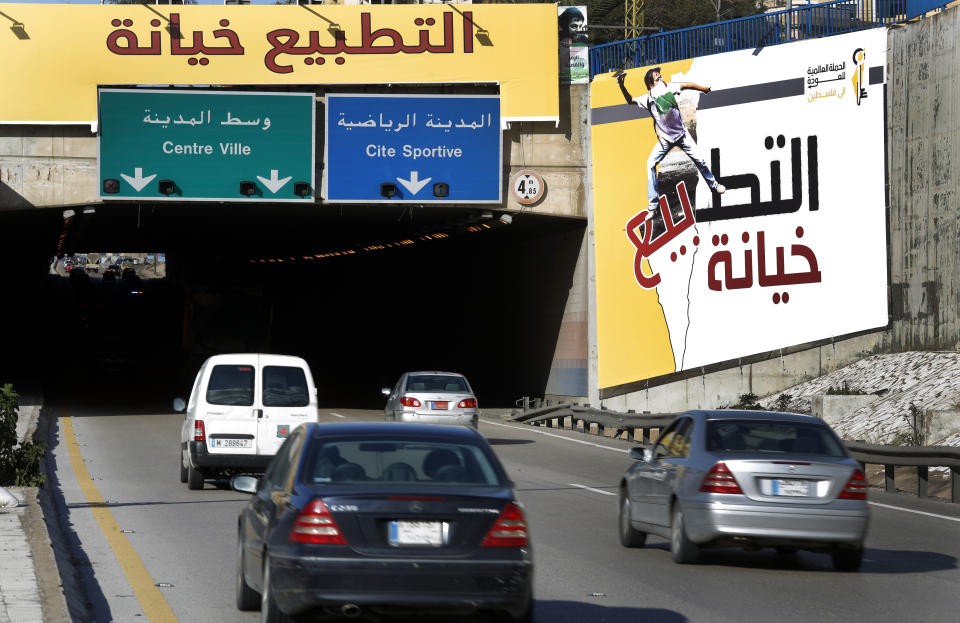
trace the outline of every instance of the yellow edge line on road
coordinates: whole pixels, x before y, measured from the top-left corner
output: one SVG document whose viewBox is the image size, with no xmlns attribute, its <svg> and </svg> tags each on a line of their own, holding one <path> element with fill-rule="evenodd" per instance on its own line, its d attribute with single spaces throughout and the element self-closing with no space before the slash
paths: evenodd
<svg viewBox="0 0 960 623">
<path fill-rule="evenodd" d="M 76 439 L 71 418 L 64 410 L 64 416 L 61 420 L 64 436 L 73 469 L 80 487 L 90 507 L 93 514 L 134 592 L 146 618 L 153 623 L 174 623 L 178 621 L 169 605 L 156 586 L 146 567 L 108 508 L 85 466 Z"/>
</svg>

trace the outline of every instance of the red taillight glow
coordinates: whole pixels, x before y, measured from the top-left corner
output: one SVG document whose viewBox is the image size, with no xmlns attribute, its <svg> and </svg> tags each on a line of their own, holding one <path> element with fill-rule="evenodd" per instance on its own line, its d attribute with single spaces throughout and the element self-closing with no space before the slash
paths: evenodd
<svg viewBox="0 0 960 623">
<path fill-rule="evenodd" d="M 863 471 L 859 469 L 856 469 L 840 494 L 838 499 L 844 499 L 865 500 L 867 497 L 867 485 Z"/>
<path fill-rule="evenodd" d="M 289 539 L 294 542 L 315 544 L 346 545 L 347 541 L 340 531 L 335 521 L 322 500 L 316 498 L 301 510 L 295 521 Z"/>
<path fill-rule="evenodd" d="M 722 462 L 717 462 L 705 477 L 699 490 L 702 492 L 730 494 L 741 494 L 743 493 L 735 477 L 726 465 Z"/>
<path fill-rule="evenodd" d="M 477 404 L 476 399 L 472 398 L 461 400 L 458 404 L 458 408 L 476 408 Z"/>
<path fill-rule="evenodd" d="M 403 396 L 401 399 L 402 406 L 407 407 L 420 407 L 421 403 L 418 399 L 411 397 L 407 396 Z"/>
<path fill-rule="evenodd" d="M 522 547 L 528 544 L 527 526 L 523 512 L 516 504 L 511 502 L 507 504 L 485 537 L 481 545 L 483 547 Z"/>
<path fill-rule="evenodd" d="M 206 441 L 205 432 L 205 428 L 203 420 L 195 420 L 194 431 L 194 441 Z"/>
</svg>

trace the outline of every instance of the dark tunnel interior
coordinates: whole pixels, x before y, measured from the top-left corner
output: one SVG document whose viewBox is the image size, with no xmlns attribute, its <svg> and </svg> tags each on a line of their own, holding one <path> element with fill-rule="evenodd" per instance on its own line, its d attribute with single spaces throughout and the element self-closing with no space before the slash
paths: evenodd
<svg viewBox="0 0 960 623">
<path fill-rule="evenodd" d="M 304 356 L 313 370 L 321 405 L 376 409 L 384 404 L 379 388 L 392 385 L 403 371 L 418 369 L 453 370 L 467 375 L 484 407 L 510 407 L 522 395 L 543 395 L 586 224 L 583 220 L 520 213 L 507 225 L 497 212 L 475 208 L 388 206 L 292 206 L 288 204 L 147 204 L 123 203 L 69 208 L 77 214 L 67 219 L 62 208 L 0 211 L 0 253 L 8 280 L 2 306 L 3 347 L 0 356 L 0 383 L 36 383 L 101 395 L 168 406 L 174 396 L 186 397 L 202 359 L 220 352 L 272 352 Z M 140 269 L 141 280 L 105 282 L 97 273 L 80 279 L 50 273 L 51 262 L 60 254 L 115 251 L 165 254 L 165 278 L 151 278 L 149 265 Z"/>
</svg>

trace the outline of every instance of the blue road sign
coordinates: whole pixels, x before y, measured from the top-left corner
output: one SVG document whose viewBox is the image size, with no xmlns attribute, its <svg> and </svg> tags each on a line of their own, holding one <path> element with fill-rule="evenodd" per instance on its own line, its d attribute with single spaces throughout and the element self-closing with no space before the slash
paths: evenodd
<svg viewBox="0 0 960 623">
<path fill-rule="evenodd" d="M 329 202 L 452 203 L 500 203 L 502 187 L 502 146 L 499 96 L 442 96 L 329 94 L 326 107 L 326 177 L 324 198 Z"/>
<path fill-rule="evenodd" d="M 154 89 L 102 89 L 99 94 L 99 155 L 100 198 L 105 199 L 129 199 L 215 201 L 269 201 L 310 202 L 314 201 L 315 141 L 315 99 L 312 93 L 284 93 L 158 90 Z"/>
</svg>

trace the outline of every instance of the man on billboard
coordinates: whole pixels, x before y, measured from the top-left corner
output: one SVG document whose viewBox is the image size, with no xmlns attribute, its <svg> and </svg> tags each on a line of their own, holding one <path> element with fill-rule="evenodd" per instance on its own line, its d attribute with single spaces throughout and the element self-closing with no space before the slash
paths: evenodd
<svg viewBox="0 0 960 623">
<path fill-rule="evenodd" d="M 657 168 L 659 164 L 673 147 L 679 147 L 694 163 L 711 191 L 721 194 L 725 193 L 725 187 L 717 181 L 701 154 L 694 140 L 685 127 L 677 102 L 676 97 L 683 89 L 692 89 L 708 94 L 712 88 L 694 83 L 668 83 L 662 79 L 659 66 L 647 71 L 644 80 L 649 94 L 633 98 L 625 86 L 626 73 L 620 73 L 617 77 L 617 82 L 628 104 L 634 103 L 649 112 L 653 119 L 658 139 L 647 160 L 649 213 L 648 217 L 653 215 L 657 209 L 660 195 L 657 178 Z"/>
</svg>

